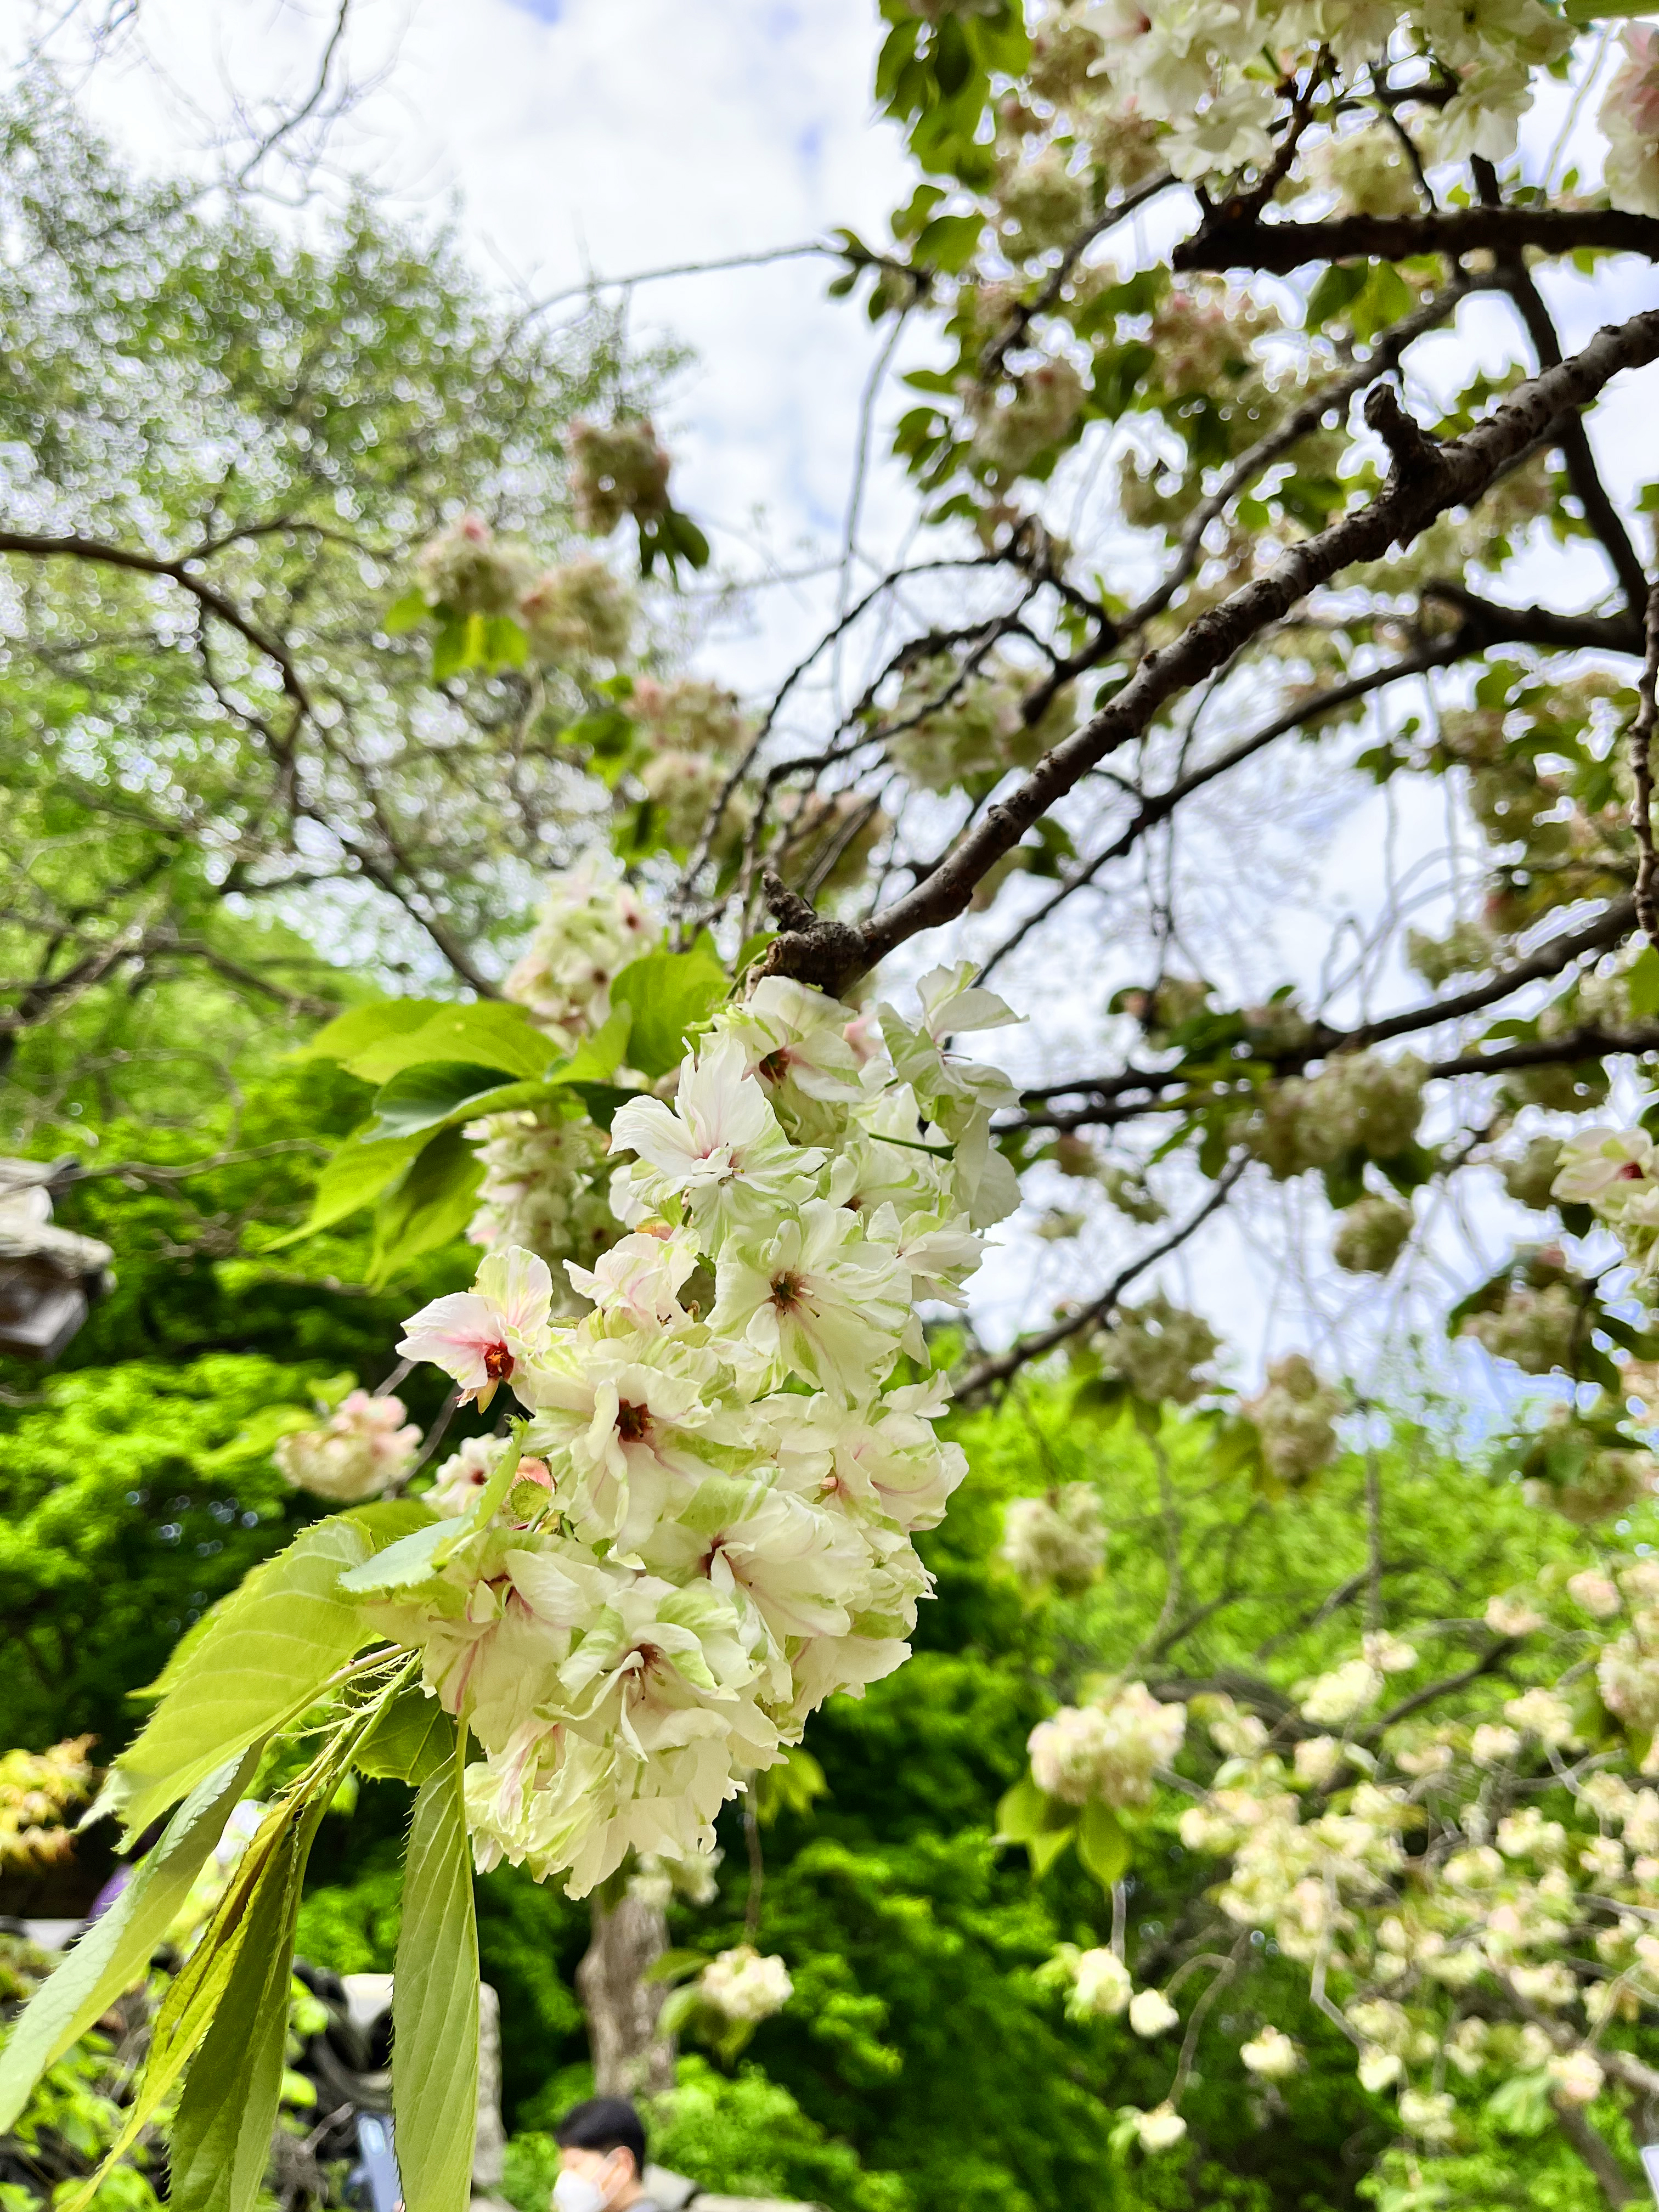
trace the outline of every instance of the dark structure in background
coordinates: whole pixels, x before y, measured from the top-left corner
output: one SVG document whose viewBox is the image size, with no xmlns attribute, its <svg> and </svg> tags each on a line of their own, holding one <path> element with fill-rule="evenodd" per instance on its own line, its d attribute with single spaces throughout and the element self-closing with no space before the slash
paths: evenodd
<svg viewBox="0 0 1659 2212">
<path fill-rule="evenodd" d="M 72 1156 L 51 1163 L 0 1158 L 0 1352 L 48 1363 L 60 1355 L 86 1321 L 91 1303 L 112 1287 L 112 1249 L 100 1241 L 61 1228 L 53 1222 L 53 1195 L 79 1164 Z"/>
</svg>

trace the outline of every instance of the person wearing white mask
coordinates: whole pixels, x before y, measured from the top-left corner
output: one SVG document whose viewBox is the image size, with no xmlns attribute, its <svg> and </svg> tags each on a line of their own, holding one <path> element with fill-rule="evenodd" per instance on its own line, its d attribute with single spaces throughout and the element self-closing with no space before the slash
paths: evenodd
<svg viewBox="0 0 1659 2212">
<path fill-rule="evenodd" d="M 599 2097 L 580 2102 L 567 2113 L 554 2132 L 561 2154 L 561 2167 L 551 2193 L 551 2212 L 658 2212 L 641 2184 L 647 2153 L 643 2125 L 632 2103 L 623 2098 Z"/>
</svg>

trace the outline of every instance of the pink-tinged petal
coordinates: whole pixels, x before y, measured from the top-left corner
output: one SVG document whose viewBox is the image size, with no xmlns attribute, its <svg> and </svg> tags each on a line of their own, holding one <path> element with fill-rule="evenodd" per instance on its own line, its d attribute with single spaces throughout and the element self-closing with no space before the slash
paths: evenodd
<svg viewBox="0 0 1659 2212">
<path fill-rule="evenodd" d="M 490 1254 L 479 1266 L 475 1293 L 497 1307 L 508 1331 L 520 1337 L 535 1337 L 547 1327 L 552 1296 L 552 1278 L 546 1262 L 526 1249 L 514 1245 Z"/>
<path fill-rule="evenodd" d="M 510 1379 L 514 1364 L 502 1312 L 492 1301 L 472 1293 L 457 1293 L 432 1302 L 410 1318 L 398 1348 L 403 1357 L 436 1364 L 447 1372 L 469 1395 L 492 1389 L 500 1381 Z"/>
</svg>

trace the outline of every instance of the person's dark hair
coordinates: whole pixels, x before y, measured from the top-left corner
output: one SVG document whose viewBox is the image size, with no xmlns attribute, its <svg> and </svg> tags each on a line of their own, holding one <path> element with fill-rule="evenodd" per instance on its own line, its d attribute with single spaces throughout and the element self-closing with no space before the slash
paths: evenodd
<svg viewBox="0 0 1659 2212">
<path fill-rule="evenodd" d="M 599 2097 L 581 2101 L 569 2110 L 553 2132 L 558 2147 L 606 2153 L 619 2148 L 632 2153 L 636 2177 L 643 2172 L 646 2159 L 646 2138 L 643 2124 L 632 2102 L 622 2098 Z"/>
</svg>

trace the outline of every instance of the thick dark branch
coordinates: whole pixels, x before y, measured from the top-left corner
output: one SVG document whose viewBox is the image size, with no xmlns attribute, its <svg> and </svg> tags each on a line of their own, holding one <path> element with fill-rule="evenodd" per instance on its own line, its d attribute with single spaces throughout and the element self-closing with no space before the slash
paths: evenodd
<svg viewBox="0 0 1659 2212">
<path fill-rule="evenodd" d="M 1494 644 L 1519 642 L 1552 650 L 1598 650 L 1632 654 L 1643 653 L 1643 629 L 1639 615 L 1628 610 L 1605 615 L 1592 613 L 1565 614 L 1535 605 L 1517 609 L 1482 599 L 1456 581 L 1439 580 L 1424 585 L 1420 596 L 1424 603 L 1440 603 L 1457 611 L 1476 651 Z"/>
<path fill-rule="evenodd" d="M 1583 510 L 1585 519 L 1608 557 L 1628 609 L 1638 617 L 1646 604 L 1648 580 L 1618 510 L 1601 482 L 1583 422 L 1577 414 L 1570 414 L 1556 427 L 1571 485 Z M 1553 319 L 1522 257 L 1516 252 L 1504 256 L 1500 265 L 1501 277 L 1527 329 L 1540 370 L 1559 365 L 1563 356 Z"/>
<path fill-rule="evenodd" d="M 1626 1030 L 1614 1030 L 1599 1025 L 1587 1026 L 1554 1037 L 1533 1040 L 1491 1050 L 1468 1053 L 1431 1064 L 1426 1073 L 1431 1078 L 1448 1078 L 1468 1074 L 1492 1074 L 1516 1069 L 1576 1063 L 1620 1054 L 1639 1055 L 1659 1051 L 1659 1024 L 1649 1024 Z"/>
<path fill-rule="evenodd" d="M 1302 1044 L 1270 1059 L 1275 1074 L 1295 1074 L 1316 1060 L 1432 1029 L 1489 1008 L 1533 981 L 1549 980 L 1588 955 L 1604 951 L 1626 936 L 1634 919 L 1633 900 L 1614 900 L 1589 923 L 1551 939 L 1530 957 L 1459 993 L 1346 1030 L 1316 1024 Z M 1022 1095 L 1027 1111 L 1011 1127 L 1071 1128 L 1110 1123 L 1146 1110 L 1146 1102 L 1190 1085 L 1192 1075 L 1179 1066 L 1164 1071 L 1130 1067 L 1113 1075 L 1036 1087 Z M 1489 1053 L 1464 1053 L 1431 1067 L 1433 1076 L 1501 1071 L 1505 1067 L 1548 1064 L 1592 1056 L 1596 1047 L 1588 1040 L 1616 1033 L 1587 1030 L 1560 1038 L 1531 1042 Z M 1638 1052 L 1652 1048 L 1644 1030 L 1623 1033 L 1604 1049 Z M 1048 1101 L 1084 1096 L 1101 1103 L 1079 1109 L 1047 1111 Z M 1116 1103 L 1133 1093 L 1143 1094 L 1142 1103 L 1126 1112 Z"/>
<path fill-rule="evenodd" d="M 1130 1283 L 1184 1243 L 1224 1204 L 1246 1164 L 1241 1157 L 1224 1170 L 1202 1205 L 1182 1224 L 1121 1270 L 1102 1294 L 1086 1306 L 1048 1329 L 1018 1340 L 1004 1352 L 979 1363 L 955 1387 L 955 1395 L 960 1401 L 1009 1380 L 1020 1369 L 1085 1329 L 1105 1321 Z"/>
<path fill-rule="evenodd" d="M 869 967 L 916 933 L 946 924 L 964 911 L 983 876 L 1050 808 L 1109 754 L 1140 735 L 1168 699 L 1208 676 L 1322 585 L 1354 563 L 1378 559 L 1395 544 L 1409 544 L 1429 522 L 1450 507 L 1474 503 L 1510 461 L 1568 410 L 1587 405 L 1618 373 L 1659 358 L 1659 309 L 1602 329 L 1574 358 L 1522 386 L 1468 432 L 1440 446 L 1409 419 L 1386 386 L 1372 388 L 1366 419 L 1389 447 L 1395 463 L 1382 491 L 1367 505 L 1284 552 L 1275 567 L 1197 618 L 1179 639 L 1145 657 L 1133 678 L 1090 722 L 1056 745 L 1009 797 L 992 806 L 935 873 L 862 926 L 863 967 Z M 850 961 L 837 980 L 843 988 L 860 970 Z"/>
<path fill-rule="evenodd" d="M 278 669 L 283 690 L 301 714 L 310 715 L 313 706 L 302 679 L 284 644 L 256 624 L 222 591 L 189 568 L 185 558 L 169 559 L 73 535 L 49 538 L 0 530 L 0 551 L 35 558 L 66 557 L 169 580 L 192 596 L 202 608 L 239 635 Z"/>
<path fill-rule="evenodd" d="M 1532 247 L 1559 255 L 1585 247 L 1634 252 L 1659 260 L 1659 218 L 1621 210 L 1475 206 L 1397 216 L 1350 215 L 1313 222 L 1243 220 L 1225 204 L 1212 214 L 1196 234 L 1175 249 L 1171 264 L 1177 271 L 1225 271 L 1242 268 L 1283 275 L 1312 262 L 1367 258 L 1395 261 L 1426 254 L 1459 255 L 1480 248 L 1502 253 Z"/>
<path fill-rule="evenodd" d="M 1647 599 L 1645 615 L 1646 647 L 1644 668 L 1638 682 L 1638 710 L 1629 738 L 1629 753 L 1634 787 L 1631 816 L 1639 855 L 1634 902 L 1638 924 L 1650 942 L 1659 946 L 1659 913 L 1656 909 L 1656 875 L 1659 869 L 1655 850 L 1652 820 L 1653 774 L 1652 753 L 1659 712 L 1659 583 L 1656 580 Z"/>
</svg>

